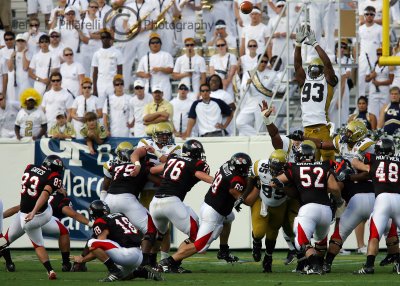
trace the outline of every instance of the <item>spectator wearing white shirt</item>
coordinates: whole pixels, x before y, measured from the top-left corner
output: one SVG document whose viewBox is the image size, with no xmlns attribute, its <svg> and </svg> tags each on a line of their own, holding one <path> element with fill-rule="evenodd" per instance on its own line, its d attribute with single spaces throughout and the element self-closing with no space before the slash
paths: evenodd
<svg viewBox="0 0 400 286">
<path fill-rule="evenodd" d="M 91 79 L 87 77 L 83 79 L 81 84 L 82 94 L 74 99 L 71 110 L 71 114 L 72 122 L 74 128 L 77 132 L 76 136 L 78 140 L 84 137 L 79 132 L 83 127 L 84 123 L 84 117 L 87 112 L 92 112 L 96 113 L 98 118 L 102 118 L 102 106 L 100 106 L 99 102 L 97 97 L 92 95 L 92 83 Z"/>
<path fill-rule="evenodd" d="M 7 99 L 15 101 L 19 100 L 19 94 L 24 90 L 30 87 L 30 82 L 28 72 L 29 65 L 30 61 L 29 56 L 27 52 L 27 45 L 26 40 L 23 34 L 18 34 L 16 38 L 16 47 L 7 62 L 8 71 L 9 77 L 9 82 L 7 90 Z"/>
<path fill-rule="evenodd" d="M 24 35 L 27 40 L 28 46 L 28 52 L 31 58 L 32 57 L 40 50 L 40 46 L 39 41 L 40 37 L 46 33 L 39 31 L 40 23 L 39 19 L 37 18 L 31 18 L 29 21 L 29 29 Z"/>
<path fill-rule="evenodd" d="M 366 20 L 365 15 L 365 8 L 369 6 L 374 8 L 376 14 L 374 18 L 374 23 L 381 25 L 382 25 L 382 11 L 383 1 L 379 0 L 359 0 L 358 6 L 359 20 L 359 24 L 360 26 L 364 24 L 365 24 Z"/>
<path fill-rule="evenodd" d="M 99 4 L 99 9 L 97 10 L 96 15 L 99 19 L 100 22 L 103 23 L 104 17 L 107 13 L 109 11 L 112 9 L 110 5 L 107 4 L 105 0 L 97 0 L 98 6 Z"/>
<path fill-rule="evenodd" d="M 71 93 L 61 87 L 62 75 L 58 72 L 53 72 L 50 77 L 51 85 L 51 89 L 44 94 L 42 103 L 42 107 L 45 113 L 47 118 L 48 126 L 53 126 L 56 122 L 56 117 L 59 112 L 63 112 L 67 114 L 68 121 L 70 121 L 70 114 L 72 106 L 73 101 L 73 97 Z"/>
<path fill-rule="evenodd" d="M 107 95 L 113 94 L 113 80 L 114 76 L 118 74 L 122 74 L 123 70 L 123 61 L 121 52 L 113 46 L 113 38 L 108 30 L 102 30 L 101 33 L 102 48 L 95 52 L 93 56 L 92 62 L 93 74 L 93 94 L 98 96 L 100 105 L 103 106 Z"/>
<path fill-rule="evenodd" d="M 0 138 L 16 138 L 14 129 L 15 123 L 16 118 L 20 108 L 20 104 L 19 101 L 15 101 L 7 100 L 0 92 Z"/>
<path fill-rule="evenodd" d="M 187 130 L 188 117 L 190 109 L 194 101 L 188 98 L 189 89 L 185 82 L 181 81 L 178 86 L 178 96 L 176 97 L 170 102 L 173 107 L 174 112 L 173 117 L 174 133 L 176 137 L 181 137 L 183 132 Z"/>
<path fill-rule="evenodd" d="M 5 32 L 5 33 L 3 38 L 5 42 L 5 46 L 0 50 L 0 64 L 5 66 L 4 67 L 4 74 L 8 75 L 5 77 L 3 77 L 3 81 L 2 92 L 3 94 L 7 95 L 7 91 L 10 85 L 10 82 L 14 83 L 14 74 L 10 72 L 9 71 L 8 61 L 11 57 L 15 50 L 15 34 L 10 31 Z"/>
<path fill-rule="evenodd" d="M 143 123 L 143 119 L 144 111 L 145 106 L 152 101 L 151 95 L 146 92 L 144 82 L 139 79 L 134 81 L 134 96 L 130 99 L 129 103 L 130 113 L 129 111 L 130 117 L 129 121 L 130 133 L 130 137 L 142 137 L 146 136 L 145 127 Z"/>
<path fill-rule="evenodd" d="M 264 53 L 266 45 L 271 34 L 270 29 L 266 25 L 261 22 L 262 18 L 261 11 L 256 5 L 250 14 L 251 20 L 250 25 L 244 27 L 242 31 L 240 49 L 240 55 L 243 55 L 250 52 L 246 48 L 249 40 L 256 40 L 258 44 L 257 53 L 258 54 Z"/>
<path fill-rule="evenodd" d="M 249 48 L 249 53 L 245 54 L 240 57 L 240 66 L 242 71 L 242 75 L 249 71 L 254 69 L 257 65 L 257 50 L 258 44 L 256 40 L 249 40 L 247 46 L 248 50 Z"/>
<path fill-rule="evenodd" d="M 50 16 L 48 24 L 50 29 L 54 29 L 55 27 L 59 27 L 64 20 L 65 14 L 65 9 L 67 8 L 68 4 L 67 5 L 67 0 L 57 0 L 58 4 L 57 7 L 53 8 L 50 14 Z"/>
<path fill-rule="evenodd" d="M 113 80 L 114 89 L 114 93 L 108 97 L 104 103 L 103 108 L 103 118 L 104 126 L 107 132 L 107 136 L 118 137 L 129 137 L 129 101 L 131 96 L 124 93 L 124 81 L 122 75 L 116 75 Z"/>
<path fill-rule="evenodd" d="M 187 87 L 189 87 L 189 97 L 193 100 L 197 100 L 199 88 L 201 84 L 206 82 L 206 63 L 204 58 L 196 54 L 195 49 L 195 42 L 193 38 L 187 38 L 184 42 L 186 47 L 185 54 L 177 58 L 172 75 L 170 76 L 175 80 L 179 80 L 184 82 Z"/>
<path fill-rule="evenodd" d="M 44 94 L 50 83 L 50 78 L 51 73 L 58 71 L 60 66 L 60 62 L 58 57 L 53 55 L 49 50 L 49 36 L 43 35 L 39 38 L 40 51 L 33 56 L 31 61 L 29 65 L 29 77 L 35 81 L 34 87 L 40 94 Z"/>
<path fill-rule="evenodd" d="M 69 90 L 74 96 L 74 98 L 81 94 L 82 94 L 81 86 L 85 73 L 83 66 L 78 62 L 74 61 L 74 53 L 71 48 L 66 47 L 63 52 L 64 60 L 65 61 L 60 68 L 60 72 L 63 78 L 62 87 Z"/>
<path fill-rule="evenodd" d="M 7 91 L 8 79 L 8 74 L 6 62 L 4 58 L 0 57 L 0 93 L 5 95 Z"/>
<path fill-rule="evenodd" d="M 222 100 L 213 98 L 210 95 L 210 88 L 208 84 L 202 84 L 200 87 L 200 94 L 202 99 L 195 101 L 191 106 L 188 117 L 188 123 L 186 131 L 182 134 L 182 138 L 185 139 L 191 135 L 193 127 L 197 123 L 199 131 L 199 135 L 202 137 L 214 137 L 225 136 L 226 134 L 225 130 L 232 120 L 233 113 L 230 107 Z"/>
<path fill-rule="evenodd" d="M 46 134 L 47 130 L 47 120 L 43 110 L 39 107 L 42 99 L 41 95 L 33 88 L 28 88 L 21 93 L 20 98 L 21 108 L 18 113 L 16 118 L 15 125 L 15 134 L 17 139 L 19 140 L 24 137 L 30 137 L 34 140 L 39 139 Z"/>
<path fill-rule="evenodd" d="M 213 38 L 207 43 L 207 46 L 215 46 L 216 42 L 219 38 L 224 38 L 229 48 L 237 48 L 237 43 L 236 38 L 226 32 L 226 23 L 224 20 L 220 19 L 215 22 Z"/>
<path fill-rule="evenodd" d="M 49 31 L 50 41 L 49 49 L 51 53 L 55 56 L 59 58 L 61 64 L 64 60 L 63 55 L 64 45 L 60 43 L 61 35 L 59 30 L 57 29 L 53 29 Z"/>
<path fill-rule="evenodd" d="M 247 0 L 234 0 L 234 9 L 235 17 L 237 22 L 237 26 L 239 35 L 237 35 L 241 38 L 242 31 L 244 27 L 248 26 L 251 22 L 251 18 L 249 14 L 245 14 L 241 11 L 240 6 L 244 1 L 249 1 Z M 260 0 L 251 0 L 250 2 L 261 10 L 262 8 L 262 1 Z"/>
<path fill-rule="evenodd" d="M 211 75 L 218 74 L 222 80 L 223 85 L 223 89 L 229 93 L 233 94 L 233 86 L 232 81 L 237 70 L 237 59 L 235 54 L 228 53 L 227 41 L 221 38 L 216 41 L 217 53 L 210 58 L 209 69 L 209 74 Z"/>
<path fill-rule="evenodd" d="M 79 51 L 78 50 L 80 34 L 83 32 L 80 29 L 79 22 L 76 18 L 76 11 L 74 7 L 69 6 L 65 10 L 65 15 L 64 20 L 58 28 L 61 34 L 61 41 L 60 43 L 65 47 L 69 47 L 75 52 Z"/>
<path fill-rule="evenodd" d="M 149 87 L 156 84 L 161 86 L 164 94 L 164 99 L 169 101 L 172 96 L 172 92 L 170 80 L 170 75 L 173 71 L 174 65 L 172 55 L 164 51 L 161 51 L 161 47 L 162 43 L 159 35 L 153 32 L 150 36 L 149 44 L 150 50 L 147 54 L 140 59 L 138 66 L 136 75 L 141 78 L 146 80 L 146 87 L 150 92 L 151 90 Z"/>
<path fill-rule="evenodd" d="M 38 16 L 39 6 L 40 10 L 45 17 L 45 20 L 46 26 L 49 21 L 50 17 L 50 14 L 53 8 L 53 1 L 51 0 L 27 0 L 27 14 L 30 19 L 39 17 Z"/>
</svg>

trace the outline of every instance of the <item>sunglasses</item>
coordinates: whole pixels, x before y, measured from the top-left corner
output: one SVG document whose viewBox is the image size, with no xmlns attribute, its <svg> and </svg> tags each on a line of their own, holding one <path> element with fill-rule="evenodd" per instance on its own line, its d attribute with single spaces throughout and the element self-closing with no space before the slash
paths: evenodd
<svg viewBox="0 0 400 286">
<path fill-rule="evenodd" d="M 69 54 L 64 54 L 64 56 L 73 56 L 73 53 L 67 53 Z"/>
<path fill-rule="evenodd" d="M 51 82 L 61 82 L 61 79 L 52 79 Z"/>
<path fill-rule="evenodd" d="M 54 38 L 60 38 L 60 36 L 58 35 L 52 35 L 49 37 Z"/>
<path fill-rule="evenodd" d="M 43 41 L 39 41 L 39 44 L 46 43 L 48 44 L 50 42 L 46 40 L 41 40 Z"/>
<path fill-rule="evenodd" d="M 382 54 L 381 53 L 377 53 L 377 56 L 382 56 Z"/>
<path fill-rule="evenodd" d="M 183 87 L 179 87 L 179 90 L 183 90 L 188 91 L 189 89 L 185 86 L 181 86 Z"/>
<path fill-rule="evenodd" d="M 137 86 L 133 89 L 137 90 L 141 90 L 145 88 L 144 87 L 138 86 Z"/>
<path fill-rule="evenodd" d="M 261 63 L 263 63 L 268 64 L 268 61 L 266 61 L 262 60 Z"/>
<path fill-rule="evenodd" d="M 17 40 L 16 42 L 25 42 L 25 40 L 19 39 L 21 40 Z"/>
<path fill-rule="evenodd" d="M 100 8 L 97 6 L 88 6 L 91 8 L 96 9 Z"/>
<path fill-rule="evenodd" d="M 149 45 L 155 44 L 159 44 L 162 42 L 158 41 L 153 41 L 149 43 L 151 44 Z"/>
<path fill-rule="evenodd" d="M 280 5 L 275 7 L 279 8 L 283 8 L 285 6 L 283 5 Z"/>
<path fill-rule="evenodd" d="M 341 46 L 341 48 L 345 49 L 349 48 L 346 46 Z"/>
<path fill-rule="evenodd" d="M 71 12 L 73 13 L 70 12 L 65 15 L 70 16 L 75 16 L 75 13 Z"/>
<path fill-rule="evenodd" d="M 201 94 L 202 93 L 210 92 L 210 90 L 200 90 Z"/>
<path fill-rule="evenodd" d="M 6 38 L 3 40 L 8 41 L 13 41 L 15 39 L 13 38 Z"/>
<path fill-rule="evenodd" d="M 186 47 L 194 47 L 194 44 L 185 44 Z"/>
<path fill-rule="evenodd" d="M 218 44 L 220 45 L 216 45 L 216 47 L 225 47 L 227 45 L 225 44 Z"/>
<path fill-rule="evenodd" d="M 375 14 L 373 13 L 365 13 L 364 16 L 375 16 Z"/>
<path fill-rule="evenodd" d="M 114 86 L 123 86 L 125 84 L 123 83 L 115 83 Z"/>
<path fill-rule="evenodd" d="M 86 89 L 91 89 L 91 86 L 84 86 L 81 88 Z"/>
<path fill-rule="evenodd" d="M 101 36 L 101 39 L 110 39 L 111 41 L 112 38 L 108 36 Z"/>
<path fill-rule="evenodd" d="M 39 27 L 39 24 L 30 24 L 30 27 Z"/>
<path fill-rule="evenodd" d="M 250 45 L 247 47 L 252 48 L 257 48 L 257 45 Z"/>
</svg>

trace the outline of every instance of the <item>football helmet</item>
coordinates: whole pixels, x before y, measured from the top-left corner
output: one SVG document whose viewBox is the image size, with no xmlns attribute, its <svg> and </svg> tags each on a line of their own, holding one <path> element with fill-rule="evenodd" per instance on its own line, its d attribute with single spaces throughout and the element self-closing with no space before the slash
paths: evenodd
<svg viewBox="0 0 400 286">
<path fill-rule="evenodd" d="M 395 146 L 394 141 L 388 138 L 381 138 L 375 145 L 375 154 L 378 155 L 394 156 L 395 152 Z"/>
<path fill-rule="evenodd" d="M 283 173 L 285 164 L 287 163 L 287 154 L 284 150 L 280 149 L 276 149 L 270 154 L 268 165 L 269 163 L 270 174 L 274 177 L 278 176 L 279 174 Z"/>
<path fill-rule="evenodd" d="M 191 140 L 187 140 L 183 145 L 182 150 L 182 154 L 194 159 L 200 159 L 205 160 L 206 158 L 204 153 L 205 153 L 203 146 L 198 140 L 190 139 Z"/>
<path fill-rule="evenodd" d="M 54 172 L 58 172 L 58 173 L 62 174 L 64 170 L 64 166 L 63 162 L 59 156 L 55 155 L 48 155 L 44 160 L 42 164 L 42 166 Z"/>
<path fill-rule="evenodd" d="M 152 135 L 153 140 L 157 143 L 163 145 L 163 146 L 168 145 L 173 143 L 173 131 L 172 127 L 169 123 L 165 122 L 161 122 L 159 123 L 154 125 Z"/>
<path fill-rule="evenodd" d="M 89 214 L 91 218 L 95 220 L 96 219 L 107 215 L 110 214 L 110 209 L 108 205 L 103 201 L 99 200 L 96 200 L 92 202 L 89 207 Z"/>
<path fill-rule="evenodd" d="M 252 161 L 249 155 L 240 152 L 233 155 L 229 161 L 229 167 L 230 169 L 235 175 L 247 177 L 249 175 L 249 171 L 252 165 Z"/>
<path fill-rule="evenodd" d="M 324 65 L 321 59 L 317 57 L 318 58 L 313 58 L 310 62 L 310 63 L 307 69 L 308 76 L 312 79 L 316 79 L 320 77 L 323 73 L 324 69 Z"/>
<path fill-rule="evenodd" d="M 134 150 L 134 146 L 130 143 L 126 141 L 124 141 L 119 144 L 115 150 L 115 152 L 118 158 L 121 162 L 130 162 L 130 157 Z"/>
<path fill-rule="evenodd" d="M 304 140 L 300 146 L 299 151 L 295 154 L 295 158 L 296 162 L 300 162 L 308 160 L 313 162 L 315 159 L 316 146 L 314 142 L 310 140 Z"/>
<path fill-rule="evenodd" d="M 353 144 L 363 139 L 367 136 L 368 132 L 368 130 L 364 122 L 360 120 L 353 120 L 347 124 L 345 131 L 345 135 L 341 138 L 341 142 L 347 143 L 351 143 Z"/>
</svg>

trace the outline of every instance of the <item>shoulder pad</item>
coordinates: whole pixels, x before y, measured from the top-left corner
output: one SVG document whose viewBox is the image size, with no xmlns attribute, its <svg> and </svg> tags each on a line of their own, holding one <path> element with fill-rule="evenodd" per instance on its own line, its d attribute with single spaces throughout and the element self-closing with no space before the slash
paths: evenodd
<svg viewBox="0 0 400 286">
<path fill-rule="evenodd" d="M 336 135 L 333 140 L 334 147 L 338 150 L 339 149 L 340 141 L 340 135 Z"/>
<path fill-rule="evenodd" d="M 368 138 L 364 138 L 361 142 L 360 147 L 359 145 L 358 151 L 362 152 L 366 151 L 369 147 L 375 144 L 376 143 L 372 141 L 372 140 Z"/>
<path fill-rule="evenodd" d="M 258 167 L 260 160 L 258 160 L 254 162 L 252 168 L 251 172 L 252 176 L 259 176 L 258 169 Z"/>
</svg>

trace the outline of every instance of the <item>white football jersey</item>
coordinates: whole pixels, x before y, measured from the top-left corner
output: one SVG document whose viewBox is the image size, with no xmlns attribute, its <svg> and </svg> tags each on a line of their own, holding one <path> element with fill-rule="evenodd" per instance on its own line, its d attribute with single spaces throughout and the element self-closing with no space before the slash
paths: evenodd
<svg viewBox="0 0 400 286">
<path fill-rule="evenodd" d="M 343 158 L 348 160 L 351 161 L 357 154 L 362 153 L 374 153 L 374 148 L 375 142 L 371 140 L 371 139 L 367 137 L 361 140 L 354 145 L 353 148 L 350 148 L 347 143 L 340 143 L 340 135 L 337 135 L 334 139 L 333 144 L 336 149 Z"/>
<path fill-rule="evenodd" d="M 252 167 L 252 173 L 254 176 L 259 178 L 260 186 L 260 197 L 262 200 L 264 206 L 266 207 L 270 206 L 271 207 L 275 207 L 280 205 L 288 199 L 284 191 L 270 187 L 269 184 L 272 178 L 271 173 L 270 175 L 269 169 L 268 160 L 257 160 Z"/>
</svg>

